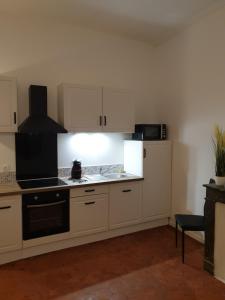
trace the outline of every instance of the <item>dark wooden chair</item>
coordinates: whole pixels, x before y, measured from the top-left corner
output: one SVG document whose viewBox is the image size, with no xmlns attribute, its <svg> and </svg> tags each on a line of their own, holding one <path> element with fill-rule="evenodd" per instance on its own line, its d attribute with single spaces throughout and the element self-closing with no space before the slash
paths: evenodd
<svg viewBox="0 0 225 300">
<path fill-rule="evenodd" d="M 200 215 L 189 215 L 181 214 L 177 214 L 175 215 L 176 225 L 176 246 L 177 248 L 178 236 L 178 225 L 179 225 L 182 231 L 182 261 L 184 264 L 184 248 L 185 240 L 184 242 L 185 236 L 185 231 L 203 231 L 205 230 L 204 221 L 204 217 Z"/>
</svg>

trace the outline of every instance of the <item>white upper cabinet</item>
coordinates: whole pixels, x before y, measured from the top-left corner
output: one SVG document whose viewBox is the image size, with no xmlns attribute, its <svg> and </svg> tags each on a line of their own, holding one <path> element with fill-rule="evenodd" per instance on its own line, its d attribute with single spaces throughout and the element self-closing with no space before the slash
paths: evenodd
<svg viewBox="0 0 225 300">
<path fill-rule="evenodd" d="M 134 104 L 130 93 L 122 90 L 87 86 L 67 84 L 61 84 L 58 91 L 59 99 L 59 105 L 58 109 L 59 121 L 68 131 L 75 132 L 97 132 L 101 131 L 110 132 L 134 132 Z"/>
<path fill-rule="evenodd" d="M 135 124 L 134 115 L 134 105 L 131 93 L 127 91 L 107 88 L 103 88 L 103 111 L 104 123 L 103 130 L 110 132 L 134 132 L 134 122 Z"/>
<path fill-rule="evenodd" d="M 0 132 L 16 132 L 17 130 L 17 89 L 16 82 L 14 79 L 6 78 L 1 78 L 0 76 Z"/>
<path fill-rule="evenodd" d="M 102 122 L 102 92 L 101 88 L 92 87 L 88 86 L 82 86 L 66 84 L 62 84 L 59 88 L 59 105 L 58 109 L 59 121 L 68 131 L 79 131 L 77 132 L 86 131 L 98 131 L 101 126 L 100 122 Z"/>
</svg>

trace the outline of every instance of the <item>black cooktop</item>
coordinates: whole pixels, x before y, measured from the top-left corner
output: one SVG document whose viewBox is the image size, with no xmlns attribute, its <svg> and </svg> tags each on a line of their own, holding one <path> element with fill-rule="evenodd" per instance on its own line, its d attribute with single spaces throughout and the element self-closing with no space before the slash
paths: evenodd
<svg viewBox="0 0 225 300">
<path fill-rule="evenodd" d="M 25 180 L 21 180 L 17 181 L 21 188 L 24 189 L 37 188 L 57 186 L 68 185 L 64 181 L 56 177 L 57 178 L 51 178 L 39 179 Z"/>
</svg>

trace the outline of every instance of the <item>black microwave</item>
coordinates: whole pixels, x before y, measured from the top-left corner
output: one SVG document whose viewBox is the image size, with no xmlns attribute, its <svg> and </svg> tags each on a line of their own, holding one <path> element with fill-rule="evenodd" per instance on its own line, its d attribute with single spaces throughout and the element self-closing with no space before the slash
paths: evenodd
<svg viewBox="0 0 225 300">
<path fill-rule="evenodd" d="M 135 127 L 135 132 L 132 137 L 135 140 L 166 140 L 167 138 L 167 128 L 166 124 L 136 124 Z"/>
</svg>

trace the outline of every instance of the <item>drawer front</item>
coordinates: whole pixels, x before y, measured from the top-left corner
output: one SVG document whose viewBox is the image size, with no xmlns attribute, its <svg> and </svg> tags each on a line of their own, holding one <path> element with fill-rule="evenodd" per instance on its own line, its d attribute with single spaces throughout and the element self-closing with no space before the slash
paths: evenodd
<svg viewBox="0 0 225 300">
<path fill-rule="evenodd" d="M 116 184 L 110 186 L 110 206 L 109 210 L 110 218 L 110 228 L 115 228 L 138 223 L 141 221 L 141 213 L 142 191 L 142 184 L 139 182 L 130 182 L 126 183 Z"/>
<path fill-rule="evenodd" d="M 0 205 L 0 229 L 1 227 L 0 234 L 0 252 L 3 252 L 18 249 L 22 247 L 22 215 L 21 210 L 22 212 L 21 203 L 21 199 L 22 198 L 14 196 L 16 197 L 8 196 L 10 197 L 5 197 L 1 198 Z"/>
<path fill-rule="evenodd" d="M 70 199 L 70 231 L 73 236 L 89 234 L 97 232 L 104 231 L 108 229 L 108 196 L 103 194 L 102 195 L 98 195 L 82 197 L 78 197 L 80 201 L 73 201 L 76 199 Z"/>
<path fill-rule="evenodd" d="M 82 187 L 71 189 L 70 194 L 71 197 L 78 197 L 91 195 L 106 194 L 108 193 L 108 185 L 94 185 L 90 186 Z"/>
</svg>

